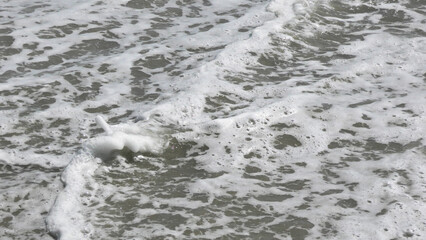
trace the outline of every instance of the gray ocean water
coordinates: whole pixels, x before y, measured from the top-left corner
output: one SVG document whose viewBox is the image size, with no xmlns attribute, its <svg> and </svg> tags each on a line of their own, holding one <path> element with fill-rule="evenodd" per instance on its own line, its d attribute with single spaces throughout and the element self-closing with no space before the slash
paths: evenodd
<svg viewBox="0 0 426 240">
<path fill-rule="evenodd" d="M 80 0 L 58 1 L 0 0 L 0 239 L 348 239 L 426 239 L 426 2 L 422 0 L 133 0 L 102 1 Z"/>
</svg>

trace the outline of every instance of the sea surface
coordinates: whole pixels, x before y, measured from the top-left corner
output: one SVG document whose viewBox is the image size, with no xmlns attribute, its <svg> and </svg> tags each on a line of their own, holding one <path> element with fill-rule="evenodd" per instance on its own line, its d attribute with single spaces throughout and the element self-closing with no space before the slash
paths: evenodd
<svg viewBox="0 0 426 240">
<path fill-rule="evenodd" d="M 426 239 L 426 0 L 420 0 L 39 0 L 0 0 L 0 240 L 59 239 L 63 240 L 108 239 L 343 239 L 375 240 Z"/>
</svg>

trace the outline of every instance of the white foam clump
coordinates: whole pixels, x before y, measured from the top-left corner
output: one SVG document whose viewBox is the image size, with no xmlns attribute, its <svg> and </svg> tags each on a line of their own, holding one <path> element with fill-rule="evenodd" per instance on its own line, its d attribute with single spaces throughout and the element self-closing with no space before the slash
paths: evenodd
<svg viewBox="0 0 426 240">
<path fill-rule="evenodd" d="M 151 152 L 158 153 L 161 149 L 163 144 L 161 144 L 159 140 L 153 137 L 149 136 L 145 136 L 120 132 L 115 132 L 110 135 L 101 137 L 95 138 L 90 141 L 89 147 L 95 156 L 99 156 L 102 157 L 109 154 L 115 150 L 121 150 L 125 148 L 125 147 L 129 149 L 133 152 Z"/>
<path fill-rule="evenodd" d="M 130 125 L 125 125 L 116 128 L 121 131 L 113 131 L 109 125 L 105 121 L 102 117 L 98 116 L 96 120 L 99 126 L 103 128 L 107 134 L 106 136 L 102 136 L 91 139 L 87 144 L 88 150 L 89 148 L 94 156 L 102 157 L 106 156 L 115 150 L 121 150 L 127 148 L 133 152 L 146 152 L 159 153 L 164 146 L 164 142 L 162 139 L 155 136 L 149 135 L 150 133 L 136 126 Z"/>
<path fill-rule="evenodd" d="M 124 125 L 117 126 L 113 129 L 101 116 L 96 117 L 97 124 L 104 129 L 107 135 L 102 136 L 90 139 L 83 147 L 83 150 L 76 154 L 63 173 L 61 179 L 65 183 L 65 188 L 58 196 L 53 207 L 51 209 L 46 221 L 48 231 L 58 239 L 87 239 L 93 233 L 93 228 L 84 217 L 81 210 L 82 202 L 82 195 L 86 195 L 90 196 L 97 188 L 97 184 L 92 176 L 103 161 L 98 157 L 107 157 L 113 150 L 121 150 L 126 147 L 134 152 L 146 152 L 159 153 L 165 145 L 163 140 L 159 137 L 146 135 L 150 132 L 133 125 Z"/>
</svg>

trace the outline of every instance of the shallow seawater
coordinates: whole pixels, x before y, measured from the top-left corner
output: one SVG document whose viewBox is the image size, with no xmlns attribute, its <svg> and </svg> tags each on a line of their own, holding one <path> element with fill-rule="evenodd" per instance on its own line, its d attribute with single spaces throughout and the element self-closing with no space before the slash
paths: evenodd
<svg viewBox="0 0 426 240">
<path fill-rule="evenodd" d="M 393 1 L 389 0 L 236 0 L 228 1 L 210 0 L 32 1 L 2 1 L 0 12 L 0 239 L 399 239 L 426 239 L 426 141 L 426 2 L 418 0 Z"/>
</svg>

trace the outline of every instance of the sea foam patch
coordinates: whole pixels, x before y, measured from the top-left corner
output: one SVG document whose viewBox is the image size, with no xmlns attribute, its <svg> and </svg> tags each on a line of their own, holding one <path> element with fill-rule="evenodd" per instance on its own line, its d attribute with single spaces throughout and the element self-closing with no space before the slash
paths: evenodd
<svg viewBox="0 0 426 240">
<path fill-rule="evenodd" d="M 98 137 L 92 138 L 83 146 L 83 150 L 78 152 L 67 166 L 62 174 L 61 179 L 65 186 L 56 199 L 54 204 L 50 211 L 46 221 L 48 232 L 57 239 L 83 239 L 90 238 L 94 230 L 92 224 L 85 219 L 82 210 L 82 198 L 93 197 L 99 184 L 93 179 L 93 175 L 102 163 L 102 159 L 107 160 L 113 151 L 119 151 L 126 148 L 135 153 L 145 153 L 147 152 L 157 154 L 161 152 L 165 145 L 164 137 L 141 135 L 149 133 L 146 131 L 142 131 L 140 127 L 127 125 L 121 127 L 117 126 L 110 126 L 101 116 L 97 116 L 96 121 L 99 126 L 104 130 L 106 135 Z"/>
</svg>

